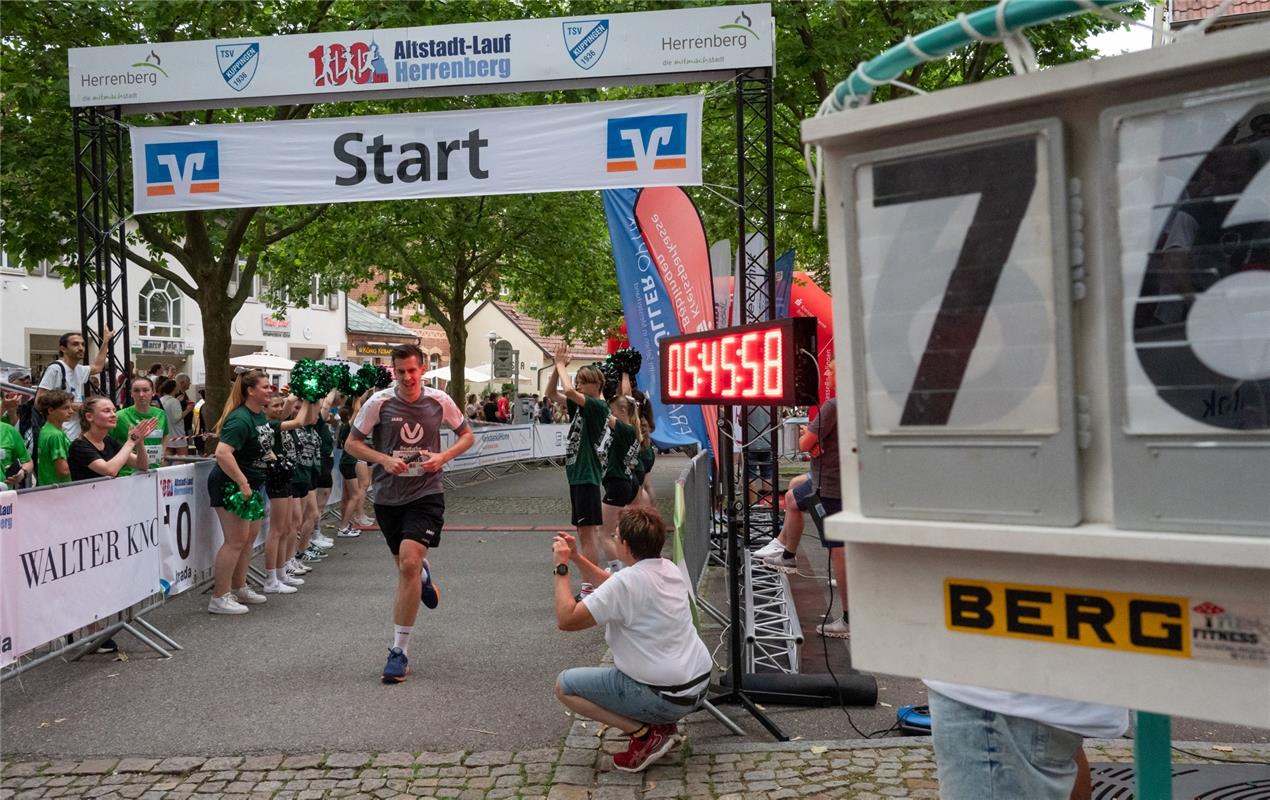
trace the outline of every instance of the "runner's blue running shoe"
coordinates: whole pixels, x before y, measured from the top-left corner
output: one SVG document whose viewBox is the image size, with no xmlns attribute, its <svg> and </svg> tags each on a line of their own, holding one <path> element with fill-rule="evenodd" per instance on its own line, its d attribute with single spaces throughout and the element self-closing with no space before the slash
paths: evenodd
<svg viewBox="0 0 1270 800">
<path fill-rule="evenodd" d="M 424 571 L 424 575 L 422 579 L 421 596 L 421 600 L 426 607 L 430 609 L 436 609 L 439 603 L 440 594 L 439 587 L 433 582 L 430 566 L 426 558 L 423 563 Z"/>
<path fill-rule="evenodd" d="M 400 648 L 393 647 L 389 650 L 389 654 L 384 669 L 382 679 L 385 684 L 399 683 L 404 682 L 409 671 L 408 658 Z"/>
</svg>

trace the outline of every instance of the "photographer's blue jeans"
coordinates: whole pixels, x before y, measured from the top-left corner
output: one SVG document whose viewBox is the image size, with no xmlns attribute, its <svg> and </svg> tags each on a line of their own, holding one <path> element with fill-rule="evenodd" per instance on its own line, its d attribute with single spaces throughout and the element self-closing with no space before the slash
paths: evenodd
<svg viewBox="0 0 1270 800">
<path fill-rule="evenodd" d="M 1036 721 L 1007 715 L 967 705 L 930 690 L 928 703 L 931 713 L 941 800 L 1068 800 L 1076 777 L 1075 753 L 1084 741 L 1080 735 Z"/>
<path fill-rule="evenodd" d="M 644 723 L 665 724 L 675 722 L 695 710 L 696 706 L 679 705 L 666 700 L 650 687 L 636 681 L 613 667 L 586 667 L 567 669 L 559 674 L 557 681 L 564 694 L 581 697 L 603 708 L 625 717 Z"/>
</svg>

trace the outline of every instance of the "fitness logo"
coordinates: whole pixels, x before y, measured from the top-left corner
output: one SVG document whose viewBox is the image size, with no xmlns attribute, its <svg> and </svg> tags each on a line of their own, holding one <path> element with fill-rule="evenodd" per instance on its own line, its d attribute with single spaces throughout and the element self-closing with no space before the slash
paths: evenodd
<svg viewBox="0 0 1270 800">
<path fill-rule="evenodd" d="M 318 87 L 330 86 L 379 84 L 389 82 L 387 65 L 376 42 L 373 38 L 369 43 L 359 41 L 349 45 L 338 43 L 317 46 L 307 54 L 312 62 L 314 85 Z"/>
<path fill-rule="evenodd" d="M 215 47 L 218 66 L 226 84 L 236 91 L 241 91 L 247 87 L 255 76 L 260 58 L 260 46 L 258 42 L 218 44 Z"/>
<path fill-rule="evenodd" d="M 184 195 L 220 192 L 219 150 L 217 140 L 192 141 L 146 144 L 144 148 L 146 192 L 148 196 Z"/>
<path fill-rule="evenodd" d="M 1245 608 L 1234 609 L 1207 600 L 1191 606 L 1191 648 L 1195 658 L 1215 661 L 1258 664 L 1270 663 L 1270 622 L 1265 613 L 1265 609 Z"/>
<path fill-rule="evenodd" d="M 607 172 L 647 172 L 655 170 L 685 169 L 687 165 L 687 113 L 610 118 L 607 123 Z"/>
<path fill-rule="evenodd" d="M 604 54 L 609 36 L 609 21 L 604 19 L 570 21 L 562 23 L 565 47 L 571 59 L 581 68 L 588 70 L 597 64 Z"/>
</svg>

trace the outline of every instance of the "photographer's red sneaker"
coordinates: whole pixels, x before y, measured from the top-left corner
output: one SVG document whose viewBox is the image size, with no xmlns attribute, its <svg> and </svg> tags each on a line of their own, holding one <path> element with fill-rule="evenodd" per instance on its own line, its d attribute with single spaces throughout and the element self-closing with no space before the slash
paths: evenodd
<svg viewBox="0 0 1270 800">
<path fill-rule="evenodd" d="M 627 772 L 640 772 L 664 755 L 671 749 L 676 726 L 672 724 L 655 724 L 650 726 L 649 733 L 642 738 L 631 738 L 627 750 L 613 756 L 614 768 Z"/>
</svg>

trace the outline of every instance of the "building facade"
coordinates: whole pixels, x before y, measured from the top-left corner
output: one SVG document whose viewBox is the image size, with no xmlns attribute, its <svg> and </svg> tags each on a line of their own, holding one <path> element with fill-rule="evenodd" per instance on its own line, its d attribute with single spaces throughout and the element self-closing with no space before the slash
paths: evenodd
<svg viewBox="0 0 1270 800">
<path fill-rule="evenodd" d="M 58 357 L 58 339 L 64 332 L 81 330 L 79 287 L 66 287 L 55 265 L 42 264 L 32 271 L 5 256 L 0 264 L 0 359 L 29 368 L 37 381 L 43 370 Z M 196 386 L 205 385 L 207 372 L 203 355 L 202 313 L 198 305 L 167 279 L 128 263 L 131 360 L 135 368 L 144 371 L 157 363 L 189 375 Z M 315 276 L 307 307 L 289 306 L 276 313 L 263 300 L 259 276 L 253 279 L 253 291 L 232 322 L 230 357 L 263 351 L 291 359 L 308 358 L 319 359 L 340 354 L 345 348 L 345 298 L 343 293 L 319 293 Z M 183 277 L 188 277 L 180 265 L 169 259 L 166 266 Z"/>
<path fill-rule="evenodd" d="M 494 347 L 499 340 L 507 340 L 518 355 L 516 363 L 519 374 L 518 392 L 523 393 L 541 393 L 549 380 L 556 347 L 563 341 L 563 337 L 543 335 L 541 322 L 519 311 L 514 304 L 495 300 L 486 300 L 470 310 L 466 319 L 467 334 L 466 361 L 468 367 L 483 372 L 490 373 Z M 575 344 L 570 346 L 572 361 L 569 373 L 574 373 L 581 366 L 607 358 L 607 347 Z M 505 383 L 512 383 L 512 379 L 495 379 L 491 382 L 496 390 Z M 488 386 L 474 386 L 473 391 L 486 391 Z"/>
<path fill-rule="evenodd" d="M 348 291 L 348 296 L 370 312 L 385 319 L 399 327 L 408 330 L 424 353 L 429 370 L 447 366 L 450 362 L 450 346 L 444 330 L 438 325 L 428 322 L 425 309 L 419 306 L 402 302 L 380 288 L 374 279 L 362 283 Z M 372 345 L 363 345 L 360 352 L 355 345 L 360 337 L 351 337 L 349 344 L 352 351 L 347 357 L 357 360 L 364 358 L 383 358 L 382 354 L 375 351 Z"/>
</svg>

